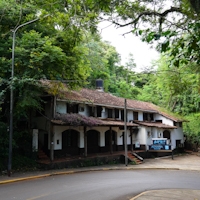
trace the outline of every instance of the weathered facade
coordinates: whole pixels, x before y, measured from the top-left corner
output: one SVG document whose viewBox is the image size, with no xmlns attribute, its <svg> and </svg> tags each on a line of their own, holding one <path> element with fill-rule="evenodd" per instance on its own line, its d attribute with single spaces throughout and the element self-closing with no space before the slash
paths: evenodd
<svg viewBox="0 0 200 200">
<path fill-rule="evenodd" d="M 57 97 L 50 95 L 44 96 L 44 111 L 34 117 L 34 131 L 38 132 L 38 144 L 39 148 L 43 148 L 52 158 L 62 156 L 85 155 L 97 153 L 120 151 L 124 150 L 125 135 L 127 135 L 127 145 L 129 150 L 142 149 L 146 151 L 152 143 L 152 138 L 167 138 L 167 143 L 174 149 L 184 144 L 184 140 L 182 128 L 182 120 L 179 119 L 162 112 L 160 108 L 151 103 L 132 100 L 126 100 L 124 99 L 105 92 L 101 89 L 93 90 L 87 89 L 83 89 L 79 91 L 70 91 L 62 89 L 61 94 Z M 127 130 L 127 134 L 123 133 Z M 125 119 L 125 112 L 127 117 Z"/>
</svg>

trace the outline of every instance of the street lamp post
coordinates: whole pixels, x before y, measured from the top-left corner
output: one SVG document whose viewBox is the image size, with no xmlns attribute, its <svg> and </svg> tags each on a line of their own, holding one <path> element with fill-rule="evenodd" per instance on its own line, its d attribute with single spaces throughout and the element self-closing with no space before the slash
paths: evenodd
<svg viewBox="0 0 200 200">
<path fill-rule="evenodd" d="M 124 138 L 125 152 L 125 165 L 127 166 L 128 165 L 128 161 L 127 148 L 127 101 L 125 98 L 124 103 Z"/>
<path fill-rule="evenodd" d="M 32 23 L 39 20 L 39 18 L 35 18 L 37 19 L 32 20 L 18 26 L 14 29 L 12 31 L 13 35 L 12 42 L 13 40 L 12 47 L 12 61 L 11 76 L 10 93 L 10 116 L 9 133 L 9 150 L 8 167 L 8 176 L 11 176 L 12 162 L 12 146 L 13 130 L 13 98 L 13 86 L 14 70 L 14 57 L 15 43 L 15 39 L 17 30 L 22 27 Z"/>
</svg>

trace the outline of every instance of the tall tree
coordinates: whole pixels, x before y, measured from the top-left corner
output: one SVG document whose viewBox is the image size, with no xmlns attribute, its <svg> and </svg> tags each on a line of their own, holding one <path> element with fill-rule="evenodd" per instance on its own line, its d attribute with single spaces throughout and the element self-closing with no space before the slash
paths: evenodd
<svg viewBox="0 0 200 200">
<path fill-rule="evenodd" d="M 90 68 L 89 63 L 85 56 L 88 49 L 80 45 L 86 32 L 96 32 L 99 13 L 106 8 L 100 1 L 82 0 L 46 0 L 42 1 L 38 0 L 33 1 L 27 0 L 2 0 L 0 4 L 0 74 L 1 104 L 2 108 L 0 114 L 0 121 L 6 123 L 2 128 L 6 127 L 9 120 L 9 90 L 12 83 L 14 87 L 14 135 L 16 135 L 19 122 L 18 119 L 23 119 L 23 122 L 28 119 L 29 109 L 35 109 L 40 107 L 38 96 L 40 92 L 39 84 L 39 79 L 45 78 L 55 80 L 67 81 L 69 87 L 79 87 L 85 84 L 90 72 Z M 11 54 L 13 40 L 16 43 L 14 65 L 14 78 L 10 80 L 11 74 Z M 14 32 L 17 30 L 15 39 L 13 36 L 12 29 Z M 1 132 L 6 133 L 7 129 Z"/>
</svg>

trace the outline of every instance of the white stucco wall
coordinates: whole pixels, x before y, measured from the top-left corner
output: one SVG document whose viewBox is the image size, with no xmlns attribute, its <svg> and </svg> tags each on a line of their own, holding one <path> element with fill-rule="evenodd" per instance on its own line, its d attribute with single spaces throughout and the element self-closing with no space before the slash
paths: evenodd
<svg viewBox="0 0 200 200">
<path fill-rule="evenodd" d="M 158 135 L 159 130 L 157 128 L 153 127 L 151 129 L 151 138 L 156 138 Z"/>
<path fill-rule="evenodd" d="M 163 138 L 163 132 L 166 130 L 170 132 L 170 141 L 171 141 L 170 145 L 172 145 L 172 149 L 175 149 L 176 147 L 176 140 L 181 140 L 182 145 L 184 142 L 183 132 L 181 127 L 180 127 L 176 129 L 160 129 L 154 128 L 152 129 L 152 133 L 150 138 L 147 137 L 147 145 L 151 144 L 152 140 L 152 138 Z"/>
<path fill-rule="evenodd" d="M 61 126 L 54 126 L 54 149 L 57 150 L 61 150 L 62 148 L 62 132 L 66 131 L 64 130 L 72 129 L 78 131 L 80 133 L 79 136 L 79 141 L 78 146 L 79 148 L 83 148 L 84 146 L 84 132 L 83 127 L 79 127 L 75 128 L 77 127 Z M 59 144 L 57 144 L 57 140 L 59 140 Z"/>
<path fill-rule="evenodd" d="M 127 130 L 127 144 L 130 145 L 131 143 L 130 130 Z"/>
<path fill-rule="evenodd" d="M 78 147 L 80 148 L 84 148 L 84 132 L 83 127 L 78 127 L 78 128 L 66 126 L 54 126 L 54 148 L 55 150 L 59 150 L 62 149 L 62 132 L 63 132 L 68 129 L 72 129 L 77 131 L 80 133 L 79 136 L 79 140 Z M 108 131 L 109 131 L 109 127 L 93 127 L 91 128 L 87 128 L 86 131 L 93 130 L 95 130 L 99 132 L 100 133 L 99 144 L 100 147 L 104 147 L 105 145 L 105 132 Z M 118 131 L 118 127 L 114 127 L 111 129 L 117 133 L 116 136 L 117 137 L 116 140 L 117 145 L 122 145 L 123 143 L 122 139 L 124 138 L 119 136 L 121 136 L 123 131 L 121 132 Z M 127 144 L 129 144 L 131 143 L 129 135 L 130 135 L 129 131 L 127 131 Z M 57 139 L 59 142 L 59 144 L 57 144 Z"/>
<path fill-rule="evenodd" d="M 117 133 L 117 139 L 116 144 L 119 145 L 123 145 L 123 137 L 122 136 L 124 131 L 123 130 L 119 130 Z"/>
<path fill-rule="evenodd" d="M 138 142 L 142 145 L 151 145 L 152 141 L 152 138 L 163 137 L 163 133 L 164 129 L 153 128 L 141 126 L 140 128 L 139 126 L 139 131 L 137 134 L 133 134 L 133 143 L 134 145 L 137 141 Z M 79 132 L 79 139 L 78 144 L 79 148 L 84 148 L 84 138 L 83 127 L 77 127 L 58 126 L 54 126 L 54 149 L 57 150 L 62 149 L 62 132 L 70 128 L 75 130 Z M 178 127 L 177 129 L 170 129 L 171 141 L 173 148 L 176 148 L 176 140 L 181 140 L 181 143 L 185 142 L 184 141 L 182 129 L 182 127 Z M 45 118 L 41 117 L 37 117 L 36 119 L 35 117 L 34 123 L 36 124 L 36 128 L 39 129 L 48 131 L 49 129 L 49 124 Z M 109 127 L 93 127 L 92 129 L 97 131 L 100 133 L 99 140 L 99 146 L 104 148 L 105 144 L 105 132 L 109 130 Z M 121 137 L 124 131 L 125 130 L 119 130 L 118 126 L 111 129 L 116 132 L 116 144 L 119 145 L 123 145 L 123 137 Z M 67 109 L 67 102 L 61 101 L 57 101 L 56 108 L 56 112 L 62 113 L 66 113 Z M 158 114 L 154 114 L 154 120 L 162 120 L 163 125 L 164 124 L 173 126 L 174 124 L 172 120 L 168 119 L 163 116 Z M 84 108 L 83 109 L 79 109 L 79 114 L 87 116 L 89 116 L 89 111 L 88 106 L 84 104 L 80 104 L 80 107 Z M 133 120 L 133 111 L 131 110 L 127 110 L 127 121 Z M 131 144 L 130 130 L 127 130 L 127 144 Z M 107 109 L 104 107 L 102 110 L 102 118 L 106 118 L 107 116 Z M 139 121 L 143 121 L 143 112 L 139 111 L 138 114 L 138 119 Z M 121 110 L 119 110 L 119 117 L 121 120 Z M 48 105 L 46 105 L 45 112 L 50 113 L 46 109 Z M 114 109 L 113 111 L 113 117 L 114 115 Z M 87 131 L 90 130 L 88 127 Z"/>
<path fill-rule="evenodd" d="M 173 126 L 174 125 L 173 121 L 163 116 L 158 114 L 154 114 L 154 120 L 162 120 L 162 123 L 168 125 Z"/>
<path fill-rule="evenodd" d="M 146 144 L 147 135 L 146 132 L 146 128 L 142 126 L 140 127 L 135 139 L 136 141 L 134 142 L 139 142 L 141 144 Z"/>
<path fill-rule="evenodd" d="M 57 101 L 56 104 L 56 112 L 64 114 L 67 113 L 67 102 L 63 101 Z M 89 108 L 84 104 L 79 104 L 79 106 L 78 113 L 85 116 L 89 116 Z"/>
<path fill-rule="evenodd" d="M 147 127 L 141 127 L 140 126 L 138 134 L 133 134 L 133 144 L 137 144 L 135 143 L 138 142 L 142 145 L 146 145 L 146 146 L 148 150 L 148 146 L 152 144 L 152 138 L 157 138 L 159 133 L 161 133 L 161 139 L 163 136 L 163 131 L 167 129 L 159 129 Z M 61 150 L 62 148 L 62 132 L 68 129 L 72 129 L 77 131 L 81 134 L 79 134 L 78 147 L 80 148 L 84 148 L 84 132 L 83 127 L 77 127 L 79 128 L 64 126 L 54 126 L 54 149 L 57 150 Z M 176 140 L 181 140 L 181 143 L 185 142 L 184 141 L 183 135 L 181 126 L 177 129 L 173 129 L 167 130 L 170 132 L 171 140 L 171 144 L 173 147 L 173 149 L 176 148 Z M 100 133 L 99 142 L 99 146 L 104 148 L 105 144 L 105 131 L 109 131 L 109 127 L 93 127 L 92 129 L 97 131 Z M 119 130 L 116 126 L 116 128 L 111 129 L 116 132 L 116 144 L 119 145 L 123 145 L 123 139 L 122 135 L 124 131 L 125 130 Z M 127 131 L 127 144 L 130 145 L 131 143 L 130 131 L 128 129 Z M 88 127 L 87 131 L 90 130 Z M 50 141 L 50 136 L 49 139 Z"/>
<path fill-rule="evenodd" d="M 143 121 L 143 112 L 139 111 L 138 114 L 138 119 L 139 121 Z"/>
<path fill-rule="evenodd" d="M 80 131 L 79 137 L 79 141 L 78 146 L 80 148 L 84 148 L 84 131 Z"/>
<path fill-rule="evenodd" d="M 127 122 L 130 122 L 128 121 L 133 120 L 133 111 L 131 110 L 127 110 Z"/>
<path fill-rule="evenodd" d="M 105 132 L 109 129 L 106 127 L 101 127 L 103 128 L 98 128 L 98 130 L 100 133 L 99 145 L 100 147 L 104 147 L 105 145 Z M 95 130 L 97 130 L 96 128 Z"/>
<path fill-rule="evenodd" d="M 146 137 L 146 142 L 147 148 L 148 150 L 148 146 L 152 144 L 152 131 L 153 131 L 151 127 L 146 127 L 146 135 L 145 133 Z"/>
<path fill-rule="evenodd" d="M 62 149 L 62 132 L 59 131 L 55 134 L 56 129 L 60 129 L 58 127 L 54 127 L 54 148 L 55 150 L 59 150 Z M 58 140 L 58 145 L 57 143 Z"/>
<path fill-rule="evenodd" d="M 175 129 L 172 131 L 171 132 L 171 144 L 173 147 L 173 149 L 176 148 L 176 140 L 181 140 L 182 145 L 184 142 L 184 138 L 182 130 L 182 127 L 178 127 L 180 128 Z"/>
</svg>

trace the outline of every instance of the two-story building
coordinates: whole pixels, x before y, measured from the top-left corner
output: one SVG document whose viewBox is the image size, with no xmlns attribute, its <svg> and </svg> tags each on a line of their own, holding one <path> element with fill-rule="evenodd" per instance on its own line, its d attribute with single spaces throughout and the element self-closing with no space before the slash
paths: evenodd
<svg viewBox="0 0 200 200">
<path fill-rule="evenodd" d="M 67 89 L 68 88 L 64 86 L 58 89 L 58 95 L 47 94 L 43 96 L 44 110 L 35 114 L 33 123 L 34 125 L 34 139 L 33 143 L 35 149 L 42 148 L 52 158 L 62 156 L 86 155 L 93 153 L 97 153 L 120 151 L 124 150 L 125 141 L 127 142 L 128 149 L 133 151 L 137 149 L 149 150 L 149 145 L 152 145 L 154 138 L 165 138 L 166 144 L 170 145 L 171 149 L 175 149 L 184 143 L 184 140 L 182 128 L 182 120 L 163 112 L 159 107 L 151 103 L 117 97 L 109 93 L 104 92 L 103 88 L 99 87 L 95 90 L 87 89 L 82 89 L 78 91 L 71 91 Z M 50 82 L 43 82 L 48 91 L 52 86 Z M 128 137 L 125 139 L 125 135 Z"/>
</svg>

